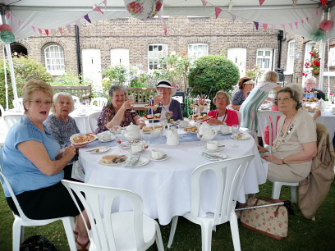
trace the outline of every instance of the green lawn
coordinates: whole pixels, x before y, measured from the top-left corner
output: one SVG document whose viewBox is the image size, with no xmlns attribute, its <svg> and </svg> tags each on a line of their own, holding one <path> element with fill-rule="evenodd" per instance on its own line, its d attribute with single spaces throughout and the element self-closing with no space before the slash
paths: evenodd
<svg viewBox="0 0 335 251">
<path fill-rule="evenodd" d="M 287 238 L 281 241 L 275 240 L 239 226 L 240 237 L 242 250 L 247 250 L 264 251 L 268 250 L 275 251 L 279 250 L 310 251 L 328 251 L 335 250 L 335 183 L 333 182 L 330 190 L 323 204 L 319 209 L 316 216 L 316 221 L 307 220 L 301 214 L 297 206 L 294 207 L 296 216 L 289 216 L 289 233 Z M 201 250 L 201 238 L 200 227 L 180 217 L 171 251 L 182 250 Z M 13 216 L 7 204 L 1 187 L 0 190 L 0 251 L 10 251 L 12 243 L 12 228 Z M 65 251 L 69 250 L 66 238 L 62 224 L 58 222 L 42 227 L 30 227 L 26 228 L 25 237 L 39 234 L 43 235 L 53 242 L 60 251 Z M 229 223 L 217 227 L 217 231 L 213 233 L 212 246 L 212 250 L 217 251 L 223 250 L 228 251 L 233 250 L 233 245 L 231 237 Z M 272 183 L 268 182 L 260 187 L 261 192 L 256 197 L 270 197 L 271 193 Z M 170 225 L 161 227 L 164 245 L 166 248 L 170 230 Z M 290 199 L 290 191 L 288 187 L 282 187 L 281 199 Z M 154 250 L 151 246 L 150 250 Z"/>
</svg>

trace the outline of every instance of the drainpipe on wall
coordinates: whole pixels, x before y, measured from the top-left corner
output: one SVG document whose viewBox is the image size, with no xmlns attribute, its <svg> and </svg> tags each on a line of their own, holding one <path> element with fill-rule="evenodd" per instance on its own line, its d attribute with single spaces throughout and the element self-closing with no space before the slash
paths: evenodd
<svg viewBox="0 0 335 251">
<path fill-rule="evenodd" d="M 278 59 L 277 68 L 281 68 L 281 61 L 282 45 L 282 41 L 283 41 L 287 40 L 284 38 L 284 34 L 283 30 L 279 30 L 277 35 L 278 43 Z"/>
<path fill-rule="evenodd" d="M 81 71 L 81 64 L 80 47 L 79 31 L 79 27 L 76 25 L 75 24 L 75 28 L 76 44 L 77 60 L 78 76 L 78 77 L 81 76 L 82 72 Z M 82 79 L 80 78 L 79 77 L 79 81 L 82 82 Z"/>
</svg>

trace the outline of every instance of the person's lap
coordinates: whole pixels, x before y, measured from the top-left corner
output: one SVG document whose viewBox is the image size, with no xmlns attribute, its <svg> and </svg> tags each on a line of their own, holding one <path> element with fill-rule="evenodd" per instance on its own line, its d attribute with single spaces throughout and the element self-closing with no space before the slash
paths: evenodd
<svg viewBox="0 0 335 251">
<path fill-rule="evenodd" d="M 292 183 L 299 182 L 301 181 L 308 176 L 310 172 L 311 166 L 307 164 L 291 165 L 284 164 L 282 165 L 277 165 L 273 163 L 269 163 L 268 166 L 268 172 L 267 179 L 273 181 L 285 182 Z"/>
</svg>

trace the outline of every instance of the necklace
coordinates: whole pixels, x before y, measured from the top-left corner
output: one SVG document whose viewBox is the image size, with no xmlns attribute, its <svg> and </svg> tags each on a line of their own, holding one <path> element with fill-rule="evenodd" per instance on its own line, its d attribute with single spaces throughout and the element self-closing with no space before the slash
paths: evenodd
<svg viewBox="0 0 335 251">
<path fill-rule="evenodd" d="M 288 135 L 288 132 L 291 127 L 293 120 L 295 117 L 297 113 L 295 113 L 290 119 L 286 128 L 283 134 L 282 131 L 282 127 L 284 124 L 283 122 L 283 124 L 278 130 L 279 133 L 280 131 L 279 137 L 278 135 L 273 145 L 274 150 L 275 149 L 278 149 L 281 144 L 285 141 Z"/>
<path fill-rule="evenodd" d="M 222 120 L 223 124 L 225 120 L 227 115 L 227 108 L 226 110 L 224 116 Z M 217 112 L 216 116 L 217 120 L 219 116 L 218 115 L 219 112 Z"/>
</svg>

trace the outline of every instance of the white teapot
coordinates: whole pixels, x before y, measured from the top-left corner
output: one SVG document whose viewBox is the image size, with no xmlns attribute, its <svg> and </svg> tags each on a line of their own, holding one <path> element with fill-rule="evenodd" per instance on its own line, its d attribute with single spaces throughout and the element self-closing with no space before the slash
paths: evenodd
<svg viewBox="0 0 335 251">
<path fill-rule="evenodd" d="M 204 122 L 204 123 L 200 125 L 198 129 L 198 133 L 197 135 L 200 140 L 211 140 L 216 136 L 217 132 L 206 122 Z"/>
<path fill-rule="evenodd" d="M 171 128 L 166 131 L 167 144 L 170 145 L 178 145 L 179 143 L 179 139 L 177 130 L 175 128 Z"/>
<path fill-rule="evenodd" d="M 132 123 L 125 129 L 124 136 L 128 141 L 132 141 L 135 140 L 140 139 L 141 135 L 139 126 L 135 125 Z"/>
</svg>

